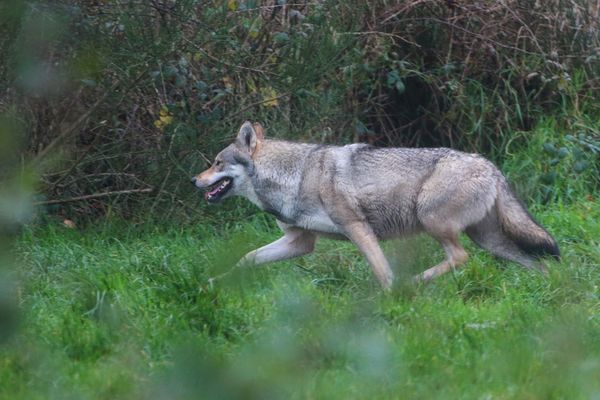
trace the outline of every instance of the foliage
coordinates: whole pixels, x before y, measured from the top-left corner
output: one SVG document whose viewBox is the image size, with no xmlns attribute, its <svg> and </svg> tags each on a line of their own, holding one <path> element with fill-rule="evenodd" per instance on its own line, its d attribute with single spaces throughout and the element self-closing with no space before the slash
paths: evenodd
<svg viewBox="0 0 600 400">
<path fill-rule="evenodd" d="M 45 211 L 74 218 L 107 215 L 140 216 L 139 210 L 166 209 L 165 218 L 198 216 L 198 207 L 189 207 L 188 177 L 204 168 L 217 150 L 230 140 L 243 120 L 262 121 L 268 136 L 342 144 L 360 140 L 381 145 L 451 146 L 484 153 L 501 163 L 511 145 L 527 145 L 531 130 L 547 117 L 554 116 L 557 130 L 578 137 L 580 131 L 597 145 L 598 131 L 587 128 L 596 126 L 600 49 L 598 8 L 588 0 L 522 0 L 471 2 L 433 0 L 400 2 L 383 0 L 298 2 L 241 0 L 224 1 L 79 1 L 9 0 L 0 7 L 0 121 L 11 121 L 0 137 L 17 136 L 10 147 L 15 171 L 24 169 L 41 178 L 33 190 L 39 194 L 38 203 L 99 193 L 122 194 L 50 206 Z M 550 134 L 547 141 L 563 146 L 563 136 Z M 594 165 L 598 157 L 581 160 Z M 138 190 L 153 187 L 152 195 Z M 552 198 L 546 192 L 533 197 Z"/>
<path fill-rule="evenodd" d="M 524 142 L 519 145 L 509 144 L 507 148 L 507 155 L 503 169 L 520 194 L 526 199 L 537 203 L 560 202 L 573 202 L 584 198 L 597 201 L 596 194 L 600 186 L 600 173 L 598 159 L 600 149 L 598 136 L 594 136 L 598 131 L 598 126 L 578 124 L 581 130 L 570 133 L 558 124 L 555 118 L 547 118 L 542 120 L 536 129 L 525 136 Z M 524 132 L 517 132 L 514 136 L 517 141 Z"/>
</svg>

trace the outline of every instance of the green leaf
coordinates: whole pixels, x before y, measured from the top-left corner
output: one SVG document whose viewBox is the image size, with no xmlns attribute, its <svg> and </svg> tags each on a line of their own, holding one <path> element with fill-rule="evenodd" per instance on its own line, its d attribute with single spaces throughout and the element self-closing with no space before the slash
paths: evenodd
<svg viewBox="0 0 600 400">
<path fill-rule="evenodd" d="M 86 86 L 91 87 L 95 87 L 97 84 L 95 80 L 91 79 L 82 79 L 81 82 Z"/>
<path fill-rule="evenodd" d="M 564 158 L 569 154 L 569 150 L 565 147 L 561 147 L 558 151 L 557 155 L 558 155 L 559 158 Z"/>
<path fill-rule="evenodd" d="M 573 168 L 574 172 L 579 173 L 583 172 L 585 170 L 589 167 L 589 163 L 586 161 L 576 161 L 578 162 L 574 163 Z"/>
<path fill-rule="evenodd" d="M 169 78 L 173 78 L 178 75 L 179 71 L 178 70 L 175 66 L 171 65 L 170 65 L 165 68 L 165 76 Z"/>
<path fill-rule="evenodd" d="M 553 155 L 557 154 L 557 150 L 554 144 L 548 142 L 543 144 L 543 148 L 546 153 Z"/>
<path fill-rule="evenodd" d="M 552 171 L 542 175 L 541 178 L 542 182 L 546 184 L 551 184 L 555 182 L 557 177 L 557 175 L 556 171 Z"/>
<path fill-rule="evenodd" d="M 584 151 L 577 147 L 575 147 L 572 152 L 575 160 L 580 160 L 584 158 L 585 156 L 585 155 Z"/>
<path fill-rule="evenodd" d="M 456 70 L 456 66 L 452 63 L 450 63 L 443 65 L 442 68 L 445 73 L 450 73 Z"/>
<path fill-rule="evenodd" d="M 387 85 L 389 88 L 393 88 L 398 80 L 400 80 L 400 78 L 399 74 L 397 70 L 393 70 L 387 73 Z"/>
<path fill-rule="evenodd" d="M 178 74 L 175 81 L 175 86 L 179 88 L 180 88 L 184 87 L 187 83 L 187 79 L 184 75 Z"/>
<path fill-rule="evenodd" d="M 283 32 L 277 32 L 277 33 L 273 35 L 273 40 L 277 43 L 281 44 L 286 43 L 289 41 L 289 37 L 287 33 Z"/>
<path fill-rule="evenodd" d="M 208 87 L 207 83 L 201 80 L 199 81 L 197 81 L 194 85 L 195 88 L 200 91 L 206 91 L 206 90 Z"/>
<path fill-rule="evenodd" d="M 405 85 L 401 79 L 400 79 L 396 81 L 395 85 L 396 91 L 397 89 L 398 94 L 403 94 L 405 91 Z"/>
<path fill-rule="evenodd" d="M 355 124 L 355 128 L 356 134 L 361 135 L 367 135 L 372 133 L 373 132 L 369 130 L 364 123 L 358 120 L 357 120 Z"/>
</svg>

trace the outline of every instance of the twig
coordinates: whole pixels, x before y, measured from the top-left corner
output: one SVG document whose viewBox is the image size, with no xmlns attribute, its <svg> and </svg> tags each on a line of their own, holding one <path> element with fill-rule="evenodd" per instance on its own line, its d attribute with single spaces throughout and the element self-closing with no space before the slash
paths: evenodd
<svg viewBox="0 0 600 400">
<path fill-rule="evenodd" d="M 419 48 L 423 47 L 422 46 L 415 42 L 405 38 L 399 35 L 385 32 L 377 31 L 364 31 L 362 32 L 340 32 L 335 34 L 340 35 L 353 35 L 357 36 L 376 35 L 385 36 L 398 39 L 406 43 L 410 44 Z"/>
<path fill-rule="evenodd" d="M 543 56 L 543 54 L 530 51 L 516 47 L 511 45 L 507 45 L 497 41 L 489 38 L 484 35 L 459 26 L 455 24 L 438 18 L 420 17 L 416 17 L 414 18 L 409 18 L 403 19 L 403 22 L 414 21 L 431 21 L 436 22 L 450 26 L 465 33 L 489 43 L 491 43 L 499 47 L 516 51 L 525 54 Z"/>
<path fill-rule="evenodd" d="M 263 74 L 267 75 L 280 76 L 277 74 L 272 72 L 254 68 L 244 66 L 230 63 L 222 59 L 220 59 L 210 54 L 209 52 L 190 40 L 185 38 L 182 39 L 194 47 L 199 51 L 206 55 L 207 57 L 216 62 L 227 66 L 233 68 L 241 69 Z"/>
<path fill-rule="evenodd" d="M 162 182 L 157 195 L 150 209 L 150 210 L 149 214 L 152 215 L 155 208 L 160 199 L 161 195 L 163 192 L 168 179 L 170 176 L 172 171 L 172 167 L 169 169 Z"/>
<path fill-rule="evenodd" d="M 320 5 L 320 3 L 318 2 L 306 2 L 304 3 L 296 3 L 276 4 L 264 6 L 259 6 L 251 8 L 247 8 L 242 10 L 237 10 L 233 12 L 234 14 L 251 12 L 255 11 L 268 10 L 278 8 L 282 8 L 285 6 L 296 7 L 303 6 L 301 7 Z"/>
<path fill-rule="evenodd" d="M 241 114 L 249 109 L 262 104 L 281 99 L 290 96 L 288 95 L 290 94 L 286 93 L 275 97 L 264 99 L 260 101 L 252 103 L 249 105 L 239 110 L 238 110 L 228 117 L 228 120 L 235 118 Z"/>
<path fill-rule="evenodd" d="M 146 188 L 142 189 L 136 189 L 107 192 L 99 193 L 88 195 L 62 199 L 44 201 L 34 202 L 33 205 L 36 206 L 40 205 L 61 204 L 63 203 L 80 201 L 104 197 L 124 194 L 139 193 L 149 193 L 153 191 L 153 188 Z"/>
<path fill-rule="evenodd" d="M 100 177 L 117 177 L 121 176 L 128 177 L 132 178 L 145 185 L 146 183 L 137 178 L 135 174 L 130 173 L 110 172 L 105 173 L 94 173 L 75 177 L 70 181 L 61 185 L 62 187 L 72 185 L 77 182 L 84 179 L 88 179 Z M 42 177 L 46 177 L 46 175 L 42 175 Z M 56 183 L 55 185 L 52 187 L 56 187 Z M 51 176 L 55 174 L 49 175 Z"/>
<path fill-rule="evenodd" d="M 387 23 L 387 22 L 408 10 L 415 7 L 420 4 L 428 2 L 428 0 L 418 0 L 413 3 L 407 5 L 395 11 L 390 15 L 383 20 L 380 24 L 382 25 Z"/>
<path fill-rule="evenodd" d="M 83 152 L 78 158 L 71 166 L 64 175 L 60 176 L 51 186 L 51 190 L 55 188 L 68 177 L 70 176 L 71 172 L 75 170 L 75 169 L 83 160 L 86 156 L 93 148 L 99 139 L 101 135 L 96 134 L 92 142 Z M 104 125 L 106 121 L 102 121 L 100 126 Z M 95 130 L 93 129 L 90 131 L 92 132 Z"/>
</svg>

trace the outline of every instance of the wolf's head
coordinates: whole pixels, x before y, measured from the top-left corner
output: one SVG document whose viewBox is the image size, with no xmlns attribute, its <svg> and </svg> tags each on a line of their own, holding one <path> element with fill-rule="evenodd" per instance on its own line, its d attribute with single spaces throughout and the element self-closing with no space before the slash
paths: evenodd
<svg viewBox="0 0 600 400">
<path fill-rule="evenodd" d="M 215 158 L 213 165 L 207 170 L 192 178 L 192 182 L 197 188 L 206 189 L 205 196 L 206 200 L 210 203 L 216 203 L 227 197 L 245 194 L 249 189 L 251 184 L 250 179 L 254 172 L 254 164 L 253 157 L 260 143 L 264 138 L 262 126 L 258 123 L 252 124 L 246 121 L 241 127 L 235 141 L 220 152 Z"/>
</svg>

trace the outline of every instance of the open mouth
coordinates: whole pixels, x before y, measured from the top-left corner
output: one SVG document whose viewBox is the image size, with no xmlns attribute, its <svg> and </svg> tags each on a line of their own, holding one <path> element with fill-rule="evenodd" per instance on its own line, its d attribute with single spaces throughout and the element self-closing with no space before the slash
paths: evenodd
<svg viewBox="0 0 600 400">
<path fill-rule="evenodd" d="M 214 184 L 208 188 L 207 192 L 205 193 L 205 197 L 208 202 L 217 202 L 231 189 L 232 185 L 233 179 L 228 177 L 225 177 Z"/>
</svg>

